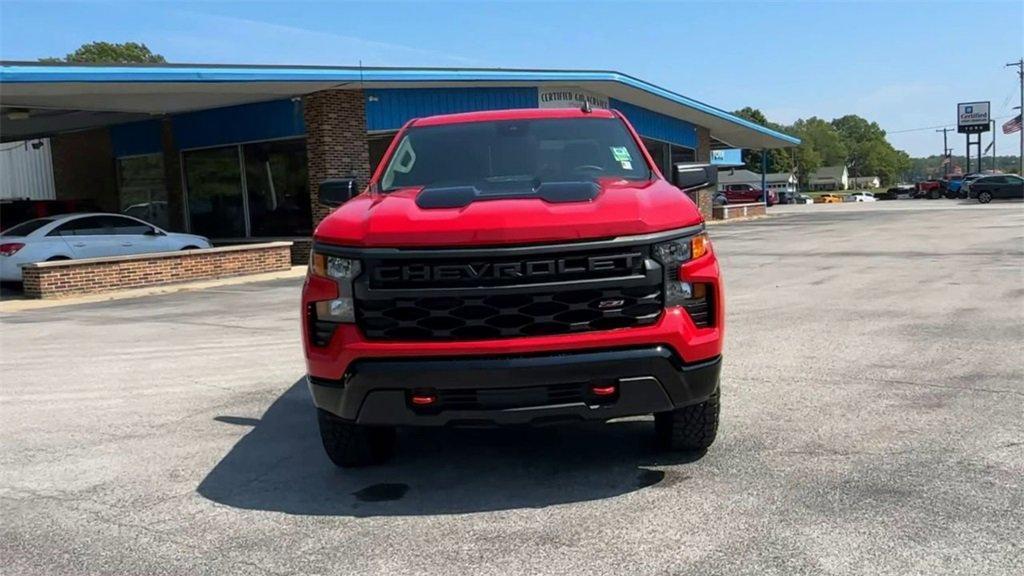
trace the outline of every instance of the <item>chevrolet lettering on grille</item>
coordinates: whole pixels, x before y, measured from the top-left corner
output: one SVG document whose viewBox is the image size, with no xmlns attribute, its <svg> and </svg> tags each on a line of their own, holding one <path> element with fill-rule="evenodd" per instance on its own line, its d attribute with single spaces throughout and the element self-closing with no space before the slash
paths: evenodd
<svg viewBox="0 0 1024 576">
<path fill-rule="evenodd" d="M 505 280 L 514 279 L 541 280 L 593 273 L 631 273 L 642 267 L 643 256 L 639 251 L 621 254 L 497 262 L 437 264 L 408 264 L 389 266 L 377 266 L 373 268 L 373 277 L 375 281 L 383 283 L 399 281 L 412 282 L 455 281 Z"/>
</svg>

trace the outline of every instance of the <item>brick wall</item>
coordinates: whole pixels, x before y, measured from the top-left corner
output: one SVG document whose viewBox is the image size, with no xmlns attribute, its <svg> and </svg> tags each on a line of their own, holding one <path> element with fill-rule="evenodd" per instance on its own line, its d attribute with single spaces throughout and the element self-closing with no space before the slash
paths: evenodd
<svg viewBox="0 0 1024 576">
<path fill-rule="evenodd" d="M 114 212 L 120 211 L 115 168 L 109 129 L 103 128 L 60 134 L 51 138 L 51 151 L 56 199 L 92 199 L 100 210 Z"/>
<path fill-rule="evenodd" d="M 750 203 L 748 204 L 741 204 L 714 206 L 713 211 L 714 219 L 719 220 L 724 220 L 747 217 L 766 216 L 766 211 L 764 203 Z"/>
<path fill-rule="evenodd" d="M 304 113 L 307 138 L 308 178 L 314 227 L 332 210 L 318 202 L 317 191 L 320 182 L 326 179 L 354 176 L 358 179 L 360 186 L 365 186 L 370 176 L 364 93 L 360 90 L 329 90 L 314 93 L 304 97 Z"/>
<path fill-rule="evenodd" d="M 24 294 L 31 298 L 52 298 L 184 282 L 288 270 L 291 265 L 291 242 L 272 242 L 199 250 L 48 262 L 26 265 L 23 269 Z"/>
</svg>

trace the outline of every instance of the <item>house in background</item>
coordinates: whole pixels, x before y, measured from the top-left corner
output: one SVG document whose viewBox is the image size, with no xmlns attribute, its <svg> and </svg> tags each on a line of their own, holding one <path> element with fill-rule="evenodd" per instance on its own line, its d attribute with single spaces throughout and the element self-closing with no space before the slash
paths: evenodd
<svg viewBox="0 0 1024 576">
<path fill-rule="evenodd" d="M 881 181 L 879 176 L 866 176 L 864 177 L 854 177 L 849 179 L 849 184 L 852 189 L 864 189 L 881 188 Z"/>
<path fill-rule="evenodd" d="M 811 174 L 808 183 L 811 190 L 816 191 L 845 190 L 849 189 L 849 176 L 846 166 L 830 166 L 820 168 Z"/>
<path fill-rule="evenodd" d="M 760 173 L 744 169 L 735 169 L 731 170 L 719 170 L 718 183 L 720 191 L 730 184 L 748 184 L 756 188 L 762 188 L 762 177 Z M 765 188 L 778 192 L 797 192 L 798 180 L 793 173 L 769 173 L 765 175 Z"/>
</svg>

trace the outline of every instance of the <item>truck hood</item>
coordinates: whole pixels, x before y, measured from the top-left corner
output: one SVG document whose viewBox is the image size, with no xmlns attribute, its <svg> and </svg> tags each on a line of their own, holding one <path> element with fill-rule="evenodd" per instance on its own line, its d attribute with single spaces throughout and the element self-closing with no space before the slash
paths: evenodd
<svg viewBox="0 0 1024 576">
<path fill-rule="evenodd" d="M 616 180 L 598 181 L 601 189 L 593 201 L 550 203 L 538 198 L 497 199 L 477 201 L 460 208 L 421 208 L 415 203 L 420 188 L 403 189 L 387 193 L 363 193 L 337 209 L 320 223 L 314 234 L 314 240 L 330 244 L 371 247 L 429 247 L 522 244 L 570 241 L 644 234 L 695 225 L 703 221 L 698 209 L 686 194 L 662 179 L 641 182 Z"/>
</svg>

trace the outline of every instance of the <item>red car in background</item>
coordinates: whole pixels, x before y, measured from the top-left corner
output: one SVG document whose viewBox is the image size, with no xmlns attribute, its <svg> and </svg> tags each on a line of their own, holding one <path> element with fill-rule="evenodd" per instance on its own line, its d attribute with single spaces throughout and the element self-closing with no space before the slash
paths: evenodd
<svg viewBox="0 0 1024 576">
<path fill-rule="evenodd" d="M 914 198 L 922 198 L 937 199 L 942 196 L 942 183 L 938 180 L 928 180 L 928 181 L 917 182 Z"/>
<path fill-rule="evenodd" d="M 723 186 L 722 190 L 718 193 L 718 204 L 726 204 L 760 203 L 765 201 L 764 195 L 764 191 L 749 184 L 728 184 Z M 778 202 L 776 191 L 768 190 L 767 206 L 772 206 Z"/>
</svg>

